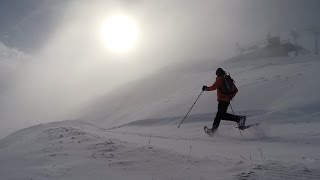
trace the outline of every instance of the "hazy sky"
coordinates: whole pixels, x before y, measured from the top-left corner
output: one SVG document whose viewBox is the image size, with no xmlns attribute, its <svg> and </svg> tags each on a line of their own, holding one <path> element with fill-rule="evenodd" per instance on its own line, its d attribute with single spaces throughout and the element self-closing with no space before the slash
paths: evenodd
<svg viewBox="0 0 320 180">
<path fill-rule="evenodd" d="M 10 81 L 1 75 L 0 110 L 2 122 L 0 132 L 0 136 L 27 126 L 42 122 L 69 119 L 72 112 L 94 98 L 101 96 L 120 87 L 130 81 L 138 79 L 158 71 L 171 63 L 197 61 L 205 59 L 214 61 L 235 55 L 235 43 L 242 45 L 262 41 L 269 31 L 272 35 L 277 35 L 284 39 L 290 38 L 289 30 L 294 29 L 301 33 L 300 41 L 307 49 L 312 50 L 313 46 L 312 36 L 304 29 L 312 25 L 320 25 L 320 0 L 314 0 L 108 0 L 0 0 L 0 43 L 6 45 L 9 49 L 0 45 L 0 59 L 11 57 L 1 63 L 9 63 L 15 59 L 22 59 L 24 52 L 30 55 L 31 61 L 23 64 L 22 68 L 15 74 L 10 72 Z M 100 31 L 102 22 L 109 16 L 115 13 L 123 13 L 135 19 L 139 27 L 139 38 L 134 49 L 127 53 L 119 54 L 107 50 L 101 42 Z M 20 53 L 9 48 L 19 49 Z"/>
<path fill-rule="evenodd" d="M 110 11 L 113 5 L 109 4 L 121 4 L 117 7 L 123 7 L 124 10 L 139 16 L 138 21 L 144 21 L 151 26 L 145 27 L 168 36 L 161 41 L 158 40 L 150 43 L 158 44 L 158 47 L 168 51 L 164 46 L 174 46 L 174 50 L 180 52 L 187 51 L 191 48 L 198 52 L 213 55 L 209 53 L 207 47 L 217 49 L 213 53 L 225 54 L 225 49 L 238 41 L 243 44 L 262 39 L 267 32 L 285 37 L 290 29 L 295 28 L 302 33 L 306 33 L 302 29 L 313 24 L 319 25 L 320 13 L 320 1 L 316 0 L 201 0 L 197 1 L 191 0 L 165 0 L 161 1 L 151 0 L 127 0 L 109 1 L 95 0 L 91 1 L 81 0 L 76 0 L 73 11 L 82 4 L 91 8 L 86 9 L 82 7 L 83 12 L 82 16 L 78 14 L 79 19 L 95 15 L 91 12 L 94 5 L 100 6 L 99 10 L 95 12 L 104 11 L 101 7 L 105 7 L 105 11 Z M 0 3 L 0 41 L 6 45 L 17 48 L 23 51 L 33 52 L 45 45 L 50 37 L 59 29 L 62 22 L 74 21 L 77 19 L 65 17 L 68 10 L 71 17 L 70 7 L 71 1 L 55 0 L 56 1 L 46 0 L 2 0 Z M 186 46 L 186 44 L 194 44 L 194 46 Z M 151 42 L 153 37 L 149 37 Z M 160 34 L 150 34 L 153 35 L 162 35 Z"/>
</svg>

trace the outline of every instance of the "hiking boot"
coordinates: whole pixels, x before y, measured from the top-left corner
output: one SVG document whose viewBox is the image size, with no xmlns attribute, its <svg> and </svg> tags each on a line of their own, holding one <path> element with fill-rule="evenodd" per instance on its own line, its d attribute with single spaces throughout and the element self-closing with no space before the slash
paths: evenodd
<svg viewBox="0 0 320 180">
<path fill-rule="evenodd" d="M 240 116 L 240 119 L 238 123 L 238 127 L 240 127 L 240 128 L 245 126 L 246 116 Z"/>
<path fill-rule="evenodd" d="M 216 127 L 212 127 L 211 132 L 214 133 L 215 133 L 218 128 Z"/>
</svg>

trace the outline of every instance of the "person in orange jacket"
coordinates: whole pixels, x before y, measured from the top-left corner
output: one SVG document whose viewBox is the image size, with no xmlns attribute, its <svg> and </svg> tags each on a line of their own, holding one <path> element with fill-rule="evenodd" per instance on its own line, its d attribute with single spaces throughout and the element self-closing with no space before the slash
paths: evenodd
<svg viewBox="0 0 320 180">
<path fill-rule="evenodd" d="M 245 126 L 246 117 L 227 113 L 228 105 L 229 107 L 230 102 L 234 97 L 237 94 L 238 90 L 235 85 L 233 92 L 230 94 L 226 94 L 222 93 L 223 84 L 225 79 L 226 74 L 224 70 L 222 68 L 218 68 L 216 71 L 216 79 L 215 83 L 211 86 L 210 87 L 204 86 L 202 88 L 203 91 L 212 91 L 217 90 L 218 111 L 214 120 L 213 125 L 211 131 L 214 132 L 218 129 L 221 120 L 225 120 L 237 122 L 239 128 L 240 128 Z"/>
</svg>

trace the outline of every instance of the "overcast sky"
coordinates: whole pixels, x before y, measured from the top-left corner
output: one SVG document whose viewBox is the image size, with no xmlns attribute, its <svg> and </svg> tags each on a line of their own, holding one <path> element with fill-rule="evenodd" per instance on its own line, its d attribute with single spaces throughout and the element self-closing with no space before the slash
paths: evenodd
<svg viewBox="0 0 320 180">
<path fill-rule="evenodd" d="M 184 49 L 186 42 L 196 45 L 189 48 L 196 48 L 198 52 L 208 53 L 206 47 L 220 49 L 213 52 L 222 54 L 226 53 L 224 49 L 232 45 L 237 41 L 243 44 L 262 39 L 267 32 L 285 37 L 290 29 L 295 28 L 303 34 L 303 28 L 312 25 L 319 25 L 320 13 L 320 1 L 316 0 L 201 0 L 197 1 L 191 0 L 170 0 L 158 1 L 134 0 L 102 1 L 95 0 L 91 1 L 77 0 L 77 4 L 81 4 L 91 6 L 95 4 L 99 5 L 103 2 L 116 2 L 129 11 L 140 15 L 140 18 L 148 19 L 147 22 L 159 29 L 164 33 L 169 34 L 165 42 L 152 42 L 155 43 L 163 43 L 163 47 L 169 44 L 182 47 L 173 49 L 180 51 L 188 50 L 189 46 Z M 71 1 L 55 0 L 56 1 L 46 0 L 2 0 L 0 3 L 0 41 L 9 47 L 13 47 L 28 52 L 33 52 L 48 43 L 48 39 L 60 28 L 61 23 L 66 21 L 65 13 L 70 10 L 69 5 Z M 109 12 L 108 3 L 104 3 L 105 10 Z M 91 16 L 92 12 L 89 13 L 83 12 L 83 16 Z M 75 20 L 70 17 L 70 21 Z"/>
</svg>

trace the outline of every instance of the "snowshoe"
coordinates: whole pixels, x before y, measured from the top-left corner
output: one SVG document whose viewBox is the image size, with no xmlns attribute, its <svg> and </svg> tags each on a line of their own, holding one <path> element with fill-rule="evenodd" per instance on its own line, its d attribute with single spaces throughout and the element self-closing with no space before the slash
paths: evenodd
<svg viewBox="0 0 320 180">
<path fill-rule="evenodd" d="M 212 129 L 207 128 L 207 126 L 204 126 L 204 130 L 209 136 L 213 136 L 213 135 L 216 131 L 217 129 L 212 130 Z"/>
</svg>

